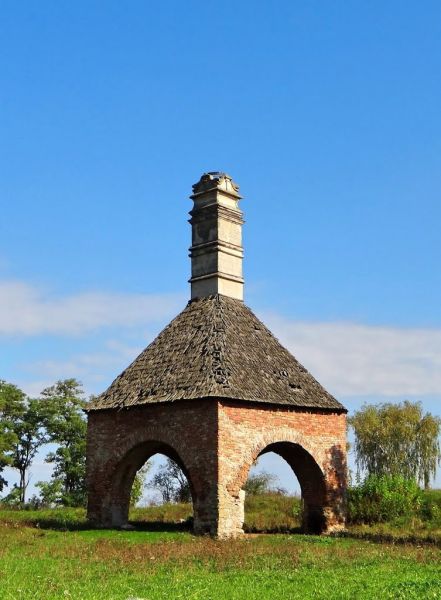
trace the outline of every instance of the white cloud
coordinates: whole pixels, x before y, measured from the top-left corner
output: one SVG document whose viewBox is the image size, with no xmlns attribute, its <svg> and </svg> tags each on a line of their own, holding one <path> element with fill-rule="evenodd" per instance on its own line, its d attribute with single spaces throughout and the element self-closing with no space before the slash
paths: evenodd
<svg viewBox="0 0 441 600">
<path fill-rule="evenodd" d="M 363 325 L 346 322 L 337 323 L 299 322 L 270 315 L 264 319 L 280 340 L 313 375 L 328 389 L 337 396 L 371 395 L 392 396 L 412 396 L 441 394 L 441 329 L 399 328 Z"/>
<path fill-rule="evenodd" d="M 341 323 L 300 322 L 269 315 L 263 319 L 281 341 L 312 373 L 329 391 L 339 397 L 360 396 L 391 396 L 404 397 L 441 394 L 441 330 L 436 329 L 398 328 Z M 67 377 L 76 377 L 82 381 L 88 391 L 100 391 L 139 354 L 143 348 L 113 340 L 104 343 L 101 351 L 75 355 L 62 360 L 42 360 L 27 366 L 26 371 L 35 373 L 49 381 Z M 39 390 L 44 389 L 39 382 Z"/>
<path fill-rule="evenodd" d="M 0 281 L 0 335 L 20 335 L 27 336 L 47 334 L 60 335 L 81 335 L 104 327 L 130 327 L 142 325 L 171 316 L 183 303 L 182 296 L 175 294 L 159 294 L 155 295 L 120 293 L 90 292 L 75 294 L 68 296 L 55 297 L 35 287 L 21 281 Z"/>
<path fill-rule="evenodd" d="M 139 346 L 132 346 L 113 340 L 108 340 L 103 345 L 102 351 L 74 355 L 61 360 L 50 359 L 42 360 L 23 366 L 24 370 L 29 373 L 37 373 L 45 379 L 28 383 L 23 383 L 19 386 L 30 395 L 37 395 L 46 387 L 58 380 L 73 377 L 84 383 L 86 393 L 95 393 L 102 392 L 107 385 L 125 368 L 130 364 L 143 348 Z"/>
<path fill-rule="evenodd" d="M 364 325 L 347 322 L 329 323 L 296 321 L 271 314 L 264 316 L 264 320 L 284 344 L 314 375 L 328 389 L 337 396 L 412 396 L 441 394 L 441 329 L 399 328 Z M 135 328 L 150 329 L 151 324 L 171 318 L 185 304 L 185 299 L 179 294 L 152 295 L 142 294 L 91 292 L 56 297 L 34 286 L 18 281 L 0 281 L 0 335 L 34 336 L 39 335 L 86 335 L 99 329 L 116 328 L 122 333 Z M 119 341 L 106 341 L 98 351 L 44 360 L 22 367 L 29 372 L 37 375 L 38 381 L 24 385 L 24 389 L 41 390 L 46 382 L 67 377 L 76 377 L 84 382 L 86 389 L 91 391 L 100 390 L 137 355 L 141 347 L 123 344 Z M 138 336 L 135 345 L 141 342 Z"/>
</svg>

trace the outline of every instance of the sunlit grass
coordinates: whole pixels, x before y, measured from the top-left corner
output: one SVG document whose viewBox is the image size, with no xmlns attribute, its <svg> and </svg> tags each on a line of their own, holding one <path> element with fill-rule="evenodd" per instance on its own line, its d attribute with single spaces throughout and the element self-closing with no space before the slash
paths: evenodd
<svg viewBox="0 0 441 600">
<path fill-rule="evenodd" d="M 126 600 L 130 598 L 145 598 L 151 600 L 163 598 L 243 599 L 252 598 L 439 598 L 441 594 L 441 573 L 440 552 L 435 548 L 374 544 L 352 540 L 290 535 L 254 536 L 245 539 L 225 542 L 196 537 L 184 532 L 60 531 L 27 527 L 18 523 L 1 526 L 2 546 L 0 553 L 0 597 L 7 599 L 58 599 L 62 598 Z"/>
<path fill-rule="evenodd" d="M 100 530 L 88 529 L 84 510 L 62 509 L 47 511 L 0 511 L 0 598 L 15 600 L 74 598 L 80 600 L 106 600 L 198 598 L 205 600 L 289 599 L 416 598 L 441 598 L 441 552 L 436 546 L 379 544 L 359 540 L 285 534 L 248 536 L 243 539 L 225 542 L 203 537 L 195 537 L 188 531 L 166 526 L 167 520 L 180 522 L 190 516 L 191 508 L 185 504 L 134 510 L 131 516 L 140 527 L 134 531 Z M 256 498 L 248 506 L 248 516 L 269 513 L 269 499 Z M 279 510 L 295 522 L 297 509 L 272 498 L 272 510 Z M 156 522 L 158 530 L 151 530 L 151 524 Z"/>
</svg>

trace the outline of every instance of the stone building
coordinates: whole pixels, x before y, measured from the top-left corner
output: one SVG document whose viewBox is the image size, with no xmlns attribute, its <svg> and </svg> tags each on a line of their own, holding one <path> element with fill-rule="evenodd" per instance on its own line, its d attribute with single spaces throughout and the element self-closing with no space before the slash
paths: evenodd
<svg viewBox="0 0 441 600">
<path fill-rule="evenodd" d="M 191 219 L 192 241 L 190 252 L 192 266 L 191 299 L 183 310 L 88 409 L 87 479 L 88 483 L 88 516 L 91 522 L 103 526 L 121 526 L 127 523 L 131 488 L 137 470 L 154 454 L 161 453 L 176 461 L 188 478 L 193 500 L 195 532 L 229 537 L 241 534 L 244 515 L 244 486 L 251 466 L 260 455 L 272 451 L 284 458 L 292 468 L 300 483 L 304 505 L 304 530 L 310 532 L 324 532 L 343 528 L 345 521 L 346 452 L 346 411 L 280 343 L 243 302 L 242 249 L 242 213 L 239 206 L 238 186 L 225 173 L 207 173 L 193 187 Z"/>
</svg>

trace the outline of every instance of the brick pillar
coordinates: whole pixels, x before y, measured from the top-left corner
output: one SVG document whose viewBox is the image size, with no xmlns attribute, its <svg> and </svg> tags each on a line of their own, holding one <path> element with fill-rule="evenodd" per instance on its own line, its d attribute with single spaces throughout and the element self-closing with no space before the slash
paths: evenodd
<svg viewBox="0 0 441 600">
<path fill-rule="evenodd" d="M 327 533 L 344 530 L 346 525 L 347 503 L 346 493 L 347 489 L 347 459 L 345 445 L 337 444 L 331 447 L 326 454 L 325 476 L 326 488 L 326 494 L 324 503 L 325 529 Z"/>
<path fill-rule="evenodd" d="M 89 521 L 95 525 L 105 527 L 122 527 L 128 523 L 130 497 L 133 481 L 138 468 L 134 466 L 127 466 L 116 473 L 117 483 L 111 475 L 113 475 L 117 466 L 116 462 L 109 462 L 99 461 L 99 457 L 96 457 L 94 468 L 88 466 L 88 499 L 87 516 Z"/>
</svg>

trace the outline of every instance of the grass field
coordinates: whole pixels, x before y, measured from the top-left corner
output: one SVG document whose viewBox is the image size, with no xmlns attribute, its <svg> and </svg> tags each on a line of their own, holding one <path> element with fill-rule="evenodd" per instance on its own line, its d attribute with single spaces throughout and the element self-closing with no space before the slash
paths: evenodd
<svg viewBox="0 0 441 600">
<path fill-rule="evenodd" d="M 185 525 L 169 525 L 162 523 L 173 515 L 174 520 L 185 519 L 189 509 L 186 505 L 135 510 L 133 516 L 138 522 L 136 531 L 88 530 L 83 511 L 64 509 L 48 511 L 0 511 L 0 598 L 9 600 L 48 599 L 123 600 L 136 599 L 192 599 L 215 600 L 323 598 L 329 599 L 386 598 L 441 598 L 441 550 L 433 545 L 375 543 L 361 540 L 283 534 L 269 535 L 248 535 L 242 540 L 223 542 L 205 538 L 197 538 L 184 530 Z M 262 499 L 255 506 L 262 508 Z"/>
</svg>

